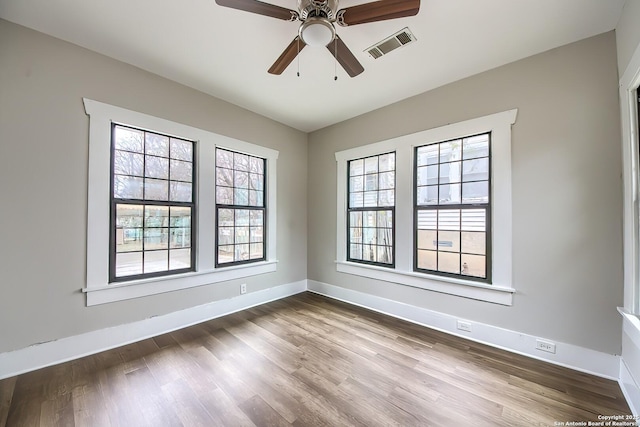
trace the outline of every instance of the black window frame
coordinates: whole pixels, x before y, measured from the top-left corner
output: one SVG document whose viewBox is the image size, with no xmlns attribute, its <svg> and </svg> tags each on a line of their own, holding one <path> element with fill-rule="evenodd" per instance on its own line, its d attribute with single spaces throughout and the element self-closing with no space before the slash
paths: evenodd
<svg viewBox="0 0 640 427">
<path fill-rule="evenodd" d="M 396 262 L 396 221 L 395 196 L 397 180 L 396 151 L 390 151 L 382 153 L 348 160 L 346 169 L 347 179 L 347 212 L 346 231 L 347 235 L 346 242 L 346 261 L 388 268 L 395 268 Z M 394 154 L 394 173 L 393 182 L 394 202 L 392 206 L 373 206 L 351 207 L 351 196 L 352 192 L 350 171 L 352 162 L 363 160 L 363 165 L 367 158 L 381 157 L 390 154 Z M 358 212 L 362 212 L 363 216 L 365 212 L 377 212 L 382 211 L 391 212 L 392 219 L 391 236 L 391 245 L 374 245 L 377 247 L 390 247 L 392 262 L 388 263 L 355 258 L 351 258 L 351 230 L 352 226 L 351 221 L 351 213 Z M 363 179 L 367 175 L 363 169 Z M 364 251 L 365 243 L 361 243 Z M 375 173 L 380 175 L 379 169 Z M 375 191 L 381 191 L 378 187 Z M 382 173 L 389 172 L 384 170 Z M 376 229 L 381 228 L 376 226 Z"/>
<path fill-rule="evenodd" d="M 215 258 L 214 263 L 216 268 L 222 268 L 267 261 L 267 241 L 268 237 L 267 228 L 268 221 L 267 220 L 268 211 L 267 200 L 267 170 L 268 164 L 267 159 L 256 155 L 232 149 L 221 147 L 215 147 L 215 154 L 216 161 L 215 168 L 215 235 Z M 250 158 L 258 159 L 262 161 L 262 205 L 218 203 L 218 189 L 217 176 L 218 172 L 217 155 L 218 150 L 226 151 L 234 154 L 244 155 Z M 220 257 L 219 246 L 228 246 L 226 245 L 220 245 L 220 210 L 226 209 L 234 211 L 234 223 L 233 228 L 236 229 L 235 220 L 235 212 L 243 210 L 252 211 L 262 211 L 262 256 L 258 258 L 252 258 L 229 262 L 220 262 Z M 249 231 L 249 242 L 245 244 L 250 246 L 257 242 L 251 242 L 251 231 Z M 236 172 L 235 165 L 233 169 L 223 168 Z M 234 186 L 226 188 L 236 189 L 234 182 Z M 233 246 L 240 244 L 234 242 Z M 251 200 L 248 196 L 247 201 Z M 251 229 L 249 223 L 249 230 Z"/>
<path fill-rule="evenodd" d="M 181 137 L 112 121 L 110 139 L 111 143 L 110 152 L 110 220 L 109 253 L 109 283 L 119 283 L 143 279 L 176 275 L 196 271 L 197 204 L 196 200 L 197 174 L 196 141 Z M 142 199 L 128 198 L 118 198 L 114 197 L 115 187 L 115 156 L 116 150 L 115 131 L 116 127 L 124 128 L 165 137 L 191 143 L 192 145 L 191 202 L 185 202 L 144 199 L 144 194 Z M 145 252 L 153 252 L 158 250 L 144 250 L 144 209 L 148 206 L 160 206 L 167 207 L 170 211 L 172 207 L 186 207 L 191 209 L 190 226 L 190 267 L 179 269 L 170 269 L 146 273 L 121 276 L 116 276 L 117 238 L 117 205 L 143 205 L 142 248 L 142 266 L 144 270 L 144 260 Z M 171 244 L 167 241 L 167 268 L 170 261 Z M 145 179 L 144 164 L 141 178 Z M 168 225 L 169 239 L 172 226 Z M 147 150 L 143 150 L 143 159 Z M 169 155 L 169 169 L 171 160 Z M 165 180 L 171 182 L 170 178 Z M 145 187 L 143 184 L 143 193 Z M 171 191 L 169 184 L 169 192 Z"/>
<path fill-rule="evenodd" d="M 413 148 L 414 161 L 413 166 L 413 201 L 414 206 L 413 221 L 413 268 L 415 272 L 424 273 L 440 276 L 491 284 L 492 280 L 492 224 L 491 215 L 493 199 L 492 190 L 492 132 L 488 131 L 420 145 Z M 440 145 L 455 141 L 476 137 L 484 135 L 488 135 L 488 177 L 487 181 L 488 189 L 488 203 L 462 203 L 462 197 L 457 204 L 449 203 L 445 204 L 419 205 L 418 200 L 419 183 L 418 178 L 418 150 L 423 147 L 436 144 Z M 447 272 L 422 268 L 418 267 L 419 255 L 418 241 L 419 229 L 418 219 L 420 211 L 427 211 L 460 210 L 460 221 L 462 221 L 462 212 L 466 210 L 480 210 L 485 210 L 485 277 L 481 277 L 458 273 Z M 459 252 L 442 251 L 449 253 L 457 253 L 460 257 L 460 271 L 462 271 L 462 255 L 478 255 L 463 253 L 461 243 Z M 440 164 L 449 162 L 441 162 L 438 154 L 438 188 L 440 184 Z M 460 184 L 462 189 L 463 179 L 461 170 Z M 463 158 L 461 147 L 461 163 Z M 436 257 L 440 251 L 436 249 Z M 441 231 L 436 228 L 436 232 Z"/>
</svg>

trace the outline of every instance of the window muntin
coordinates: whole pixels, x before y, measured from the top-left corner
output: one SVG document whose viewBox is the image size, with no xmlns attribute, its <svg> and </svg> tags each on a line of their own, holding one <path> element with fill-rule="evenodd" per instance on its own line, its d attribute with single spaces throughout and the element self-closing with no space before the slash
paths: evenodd
<svg viewBox="0 0 640 427">
<path fill-rule="evenodd" d="M 216 261 L 216 266 L 223 266 L 262 261 L 266 259 L 265 218 L 266 214 L 265 191 L 265 180 L 266 160 L 262 158 L 221 148 L 216 148 Z"/>
<path fill-rule="evenodd" d="M 395 173 L 395 153 L 387 153 L 348 161 L 348 239 L 347 260 L 352 261 L 387 266 L 393 266 L 395 262 L 394 240 Z"/>
<path fill-rule="evenodd" d="M 487 282 L 491 281 L 490 250 L 490 132 L 479 135 L 415 147 L 415 237 L 414 270 Z"/>
<path fill-rule="evenodd" d="M 195 212 L 194 193 L 194 142 L 187 140 L 114 123 L 111 127 L 112 138 L 111 193 L 110 282 L 114 282 L 179 273 L 194 270 L 194 253 L 192 245 L 194 233 L 192 225 Z"/>
</svg>

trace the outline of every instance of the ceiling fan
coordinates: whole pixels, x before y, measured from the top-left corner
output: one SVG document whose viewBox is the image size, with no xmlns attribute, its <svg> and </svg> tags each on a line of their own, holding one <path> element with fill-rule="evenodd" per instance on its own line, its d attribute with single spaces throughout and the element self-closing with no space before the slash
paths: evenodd
<svg viewBox="0 0 640 427">
<path fill-rule="evenodd" d="M 345 8 L 338 10 L 338 0 L 298 0 L 298 7 L 297 11 L 255 0 L 215 0 L 218 5 L 289 21 L 301 21 L 298 34 L 269 69 L 269 73 L 279 75 L 284 71 L 306 45 L 325 46 L 345 70 L 350 77 L 355 77 L 364 71 L 363 67 L 337 34 L 334 25 L 349 26 L 404 17 L 413 16 L 419 12 L 420 0 L 380 0 Z"/>
</svg>

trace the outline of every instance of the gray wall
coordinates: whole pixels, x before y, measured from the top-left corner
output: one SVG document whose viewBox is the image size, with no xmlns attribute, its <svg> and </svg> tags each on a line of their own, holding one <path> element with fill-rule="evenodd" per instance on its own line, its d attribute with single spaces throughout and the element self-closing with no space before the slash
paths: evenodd
<svg viewBox="0 0 640 427">
<path fill-rule="evenodd" d="M 616 28 L 617 51 L 619 75 L 622 76 L 626 69 L 632 56 L 640 44 L 640 25 L 637 24 L 640 17 L 640 0 L 626 0 L 620 19 Z"/>
<path fill-rule="evenodd" d="M 311 279 L 493 325 L 613 354 L 621 354 L 621 319 L 616 310 L 623 300 L 622 272 L 620 119 L 617 90 L 616 43 L 614 31 L 497 68 L 313 133 L 309 135 L 308 218 L 309 229 L 308 275 Z M 513 307 L 502 306 L 339 273 L 335 270 L 336 166 L 334 152 L 513 108 L 520 109 L 512 138 L 513 198 L 513 286 L 516 290 Z"/>
<path fill-rule="evenodd" d="M 88 119 L 81 100 L 85 97 L 182 123 L 279 150 L 278 171 L 278 272 L 245 280 L 249 292 L 306 279 L 306 187 L 307 135 L 235 106 L 120 62 L 5 21 L 0 20 L 0 192 L 2 200 L 0 215 L 0 352 L 167 313 L 237 295 L 238 283 L 222 283 L 138 299 L 86 308 L 84 295 L 80 291 L 85 285 L 88 136 Z"/>
</svg>

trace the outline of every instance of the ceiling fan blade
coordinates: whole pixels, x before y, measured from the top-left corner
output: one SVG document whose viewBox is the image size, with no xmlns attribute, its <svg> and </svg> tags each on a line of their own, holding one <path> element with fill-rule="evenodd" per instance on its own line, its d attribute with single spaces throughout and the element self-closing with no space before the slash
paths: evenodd
<svg viewBox="0 0 640 427">
<path fill-rule="evenodd" d="M 215 0 L 218 5 L 235 9 L 249 12 L 284 20 L 296 20 L 298 16 L 298 12 L 286 8 L 258 1 L 259 0 Z"/>
<path fill-rule="evenodd" d="M 271 74 L 280 75 L 289 65 L 296 57 L 298 54 L 306 45 L 299 37 L 296 37 L 288 46 L 270 68 L 268 71 Z"/>
<path fill-rule="evenodd" d="M 415 15 L 419 12 L 420 6 L 420 0 L 381 0 L 345 8 L 338 11 L 337 16 L 337 23 L 343 26 L 347 26 L 411 16 Z"/>
<path fill-rule="evenodd" d="M 335 41 L 330 42 L 327 46 L 328 49 L 344 69 L 350 77 L 355 77 L 364 71 L 363 67 L 353 54 L 341 39 L 336 35 Z"/>
</svg>

